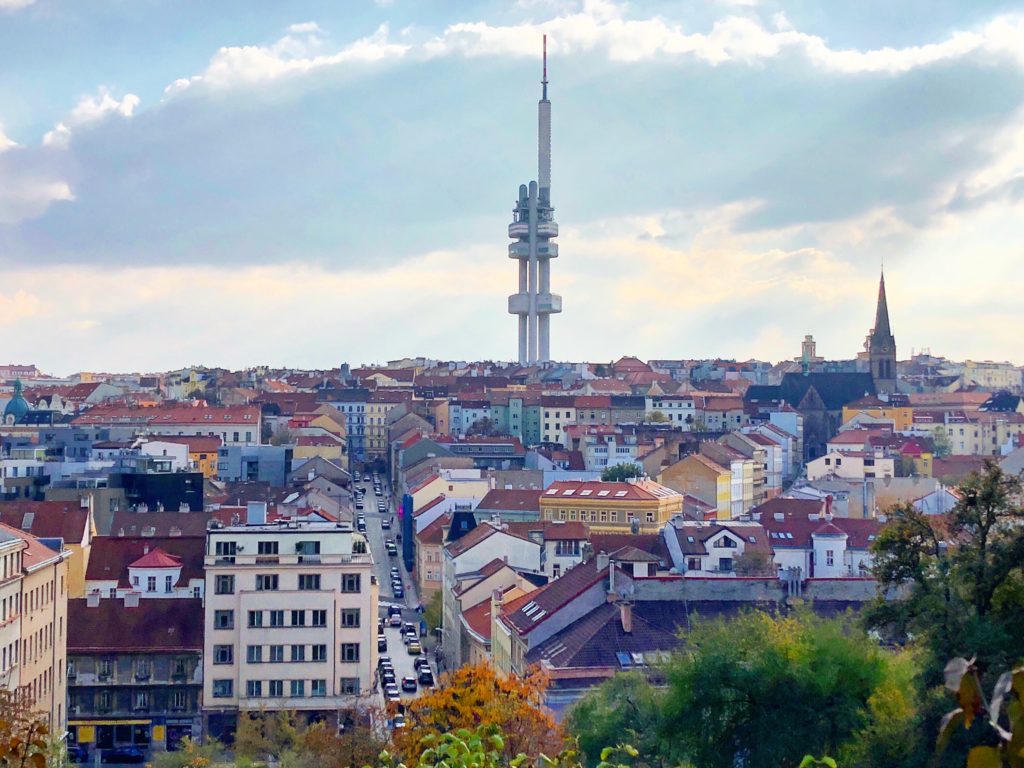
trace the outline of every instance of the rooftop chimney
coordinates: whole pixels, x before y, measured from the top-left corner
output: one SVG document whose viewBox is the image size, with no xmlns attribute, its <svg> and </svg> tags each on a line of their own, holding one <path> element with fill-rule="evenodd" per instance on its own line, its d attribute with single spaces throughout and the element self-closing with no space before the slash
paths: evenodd
<svg viewBox="0 0 1024 768">
<path fill-rule="evenodd" d="M 619 603 L 620 615 L 620 620 L 623 632 L 627 634 L 632 634 L 632 604 L 627 601 L 622 601 Z"/>
<path fill-rule="evenodd" d="M 87 594 L 86 598 L 87 602 L 87 607 L 94 608 L 99 606 L 101 596 L 99 590 L 93 590 Z"/>
<path fill-rule="evenodd" d="M 147 555 L 149 553 L 150 549 L 150 548 L 147 542 L 143 547 L 143 555 Z"/>
<path fill-rule="evenodd" d="M 247 503 L 246 512 L 246 525 L 265 525 L 267 521 L 267 502 L 263 501 L 251 501 Z"/>
<path fill-rule="evenodd" d="M 600 571 L 608 568 L 610 560 L 609 555 L 603 551 L 596 554 L 596 562 L 597 570 Z"/>
<path fill-rule="evenodd" d="M 139 607 L 140 595 L 138 591 L 131 590 L 124 594 L 124 608 L 130 608 Z"/>
</svg>

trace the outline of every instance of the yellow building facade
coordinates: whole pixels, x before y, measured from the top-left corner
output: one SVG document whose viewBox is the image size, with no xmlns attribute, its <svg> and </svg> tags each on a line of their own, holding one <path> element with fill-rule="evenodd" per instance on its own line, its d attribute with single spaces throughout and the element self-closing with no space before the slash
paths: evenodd
<svg viewBox="0 0 1024 768">
<path fill-rule="evenodd" d="M 586 523 L 592 532 L 630 532 L 635 524 L 641 533 L 657 533 L 674 515 L 681 514 L 683 509 L 683 496 L 675 490 L 648 480 L 639 480 L 635 482 L 567 481 L 554 483 L 540 496 L 540 515 L 543 520 L 577 521 Z"/>
</svg>

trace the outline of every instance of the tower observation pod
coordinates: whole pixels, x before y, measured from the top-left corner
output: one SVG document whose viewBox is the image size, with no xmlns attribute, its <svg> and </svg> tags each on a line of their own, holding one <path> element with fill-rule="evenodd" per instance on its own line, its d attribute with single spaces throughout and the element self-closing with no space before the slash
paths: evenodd
<svg viewBox="0 0 1024 768">
<path fill-rule="evenodd" d="M 538 104 L 538 180 L 520 186 L 508 233 L 513 242 L 508 246 L 509 258 L 517 260 L 519 277 L 518 292 L 508 297 L 508 312 L 518 317 L 518 360 L 521 365 L 550 362 L 550 315 L 562 312 L 562 298 L 550 292 L 550 260 L 558 256 L 558 245 L 552 241 L 558 236 L 558 226 L 554 219 L 551 200 L 551 106 L 547 93 L 546 38 L 544 34 L 542 96 Z"/>
</svg>

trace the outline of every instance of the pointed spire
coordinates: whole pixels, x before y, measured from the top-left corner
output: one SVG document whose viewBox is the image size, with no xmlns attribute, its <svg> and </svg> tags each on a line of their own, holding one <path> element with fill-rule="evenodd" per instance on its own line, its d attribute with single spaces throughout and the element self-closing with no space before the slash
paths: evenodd
<svg viewBox="0 0 1024 768">
<path fill-rule="evenodd" d="M 889 320 L 883 270 L 880 279 L 875 323 L 872 335 L 876 338 L 887 339 L 892 337 Z"/>
</svg>

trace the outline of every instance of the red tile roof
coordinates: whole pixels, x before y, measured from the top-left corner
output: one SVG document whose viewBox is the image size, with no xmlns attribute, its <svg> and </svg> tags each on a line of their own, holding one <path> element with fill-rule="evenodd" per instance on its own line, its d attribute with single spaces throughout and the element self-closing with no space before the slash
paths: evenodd
<svg viewBox="0 0 1024 768">
<path fill-rule="evenodd" d="M 27 543 L 27 547 L 22 551 L 22 564 L 24 569 L 30 569 L 58 557 L 60 553 L 42 543 L 38 538 L 11 526 L 0 523 L 0 529 L 13 536 L 22 539 Z"/>
<path fill-rule="evenodd" d="M 97 424 L 145 424 L 155 429 L 172 424 L 247 425 L 257 425 L 260 419 L 260 408 L 253 406 L 186 406 L 176 405 L 168 407 L 141 408 L 99 405 L 92 408 L 76 417 L 71 423 L 80 425 Z"/>
<path fill-rule="evenodd" d="M 478 512 L 535 512 L 539 514 L 541 490 L 536 490 L 495 489 L 488 492 L 483 498 L 477 508 Z"/>
<path fill-rule="evenodd" d="M 171 555 L 180 559 L 182 567 L 181 578 L 176 586 L 185 586 L 190 580 L 204 578 L 204 568 L 205 538 L 191 537 L 95 537 L 92 543 L 86 574 L 86 581 L 116 581 L 120 587 L 130 587 L 128 570 L 129 566 L 153 550 L 158 548 Z"/>
<path fill-rule="evenodd" d="M 101 599 L 98 606 L 88 607 L 86 598 L 68 599 L 68 625 L 67 648 L 69 653 L 127 652 L 164 653 L 202 650 L 204 618 L 202 600 L 189 598 L 173 599 L 140 599 L 138 607 L 125 608 L 123 601 L 111 598 Z"/>
<path fill-rule="evenodd" d="M 221 437 L 200 435 L 190 436 L 184 436 L 153 434 L 149 438 L 155 441 L 168 442 L 176 444 L 183 444 L 187 446 L 190 453 L 205 453 L 216 454 L 222 443 Z"/>
<path fill-rule="evenodd" d="M 156 568 L 160 569 L 182 567 L 182 562 L 181 558 L 169 554 L 158 547 L 156 547 L 133 562 L 129 563 L 129 568 Z"/>
<path fill-rule="evenodd" d="M 88 509 L 74 502 L 52 501 L 0 501 L 0 521 L 20 530 L 24 530 L 39 538 L 63 538 L 66 544 L 80 544 L 86 538 L 89 516 Z"/>
<path fill-rule="evenodd" d="M 551 484 L 541 495 L 541 499 L 551 502 L 560 499 L 570 499 L 575 500 L 582 498 L 592 502 L 651 501 L 664 497 L 680 495 L 675 491 L 650 481 L 637 483 L 590 481 L 559 481 Z"/>
</svg>

